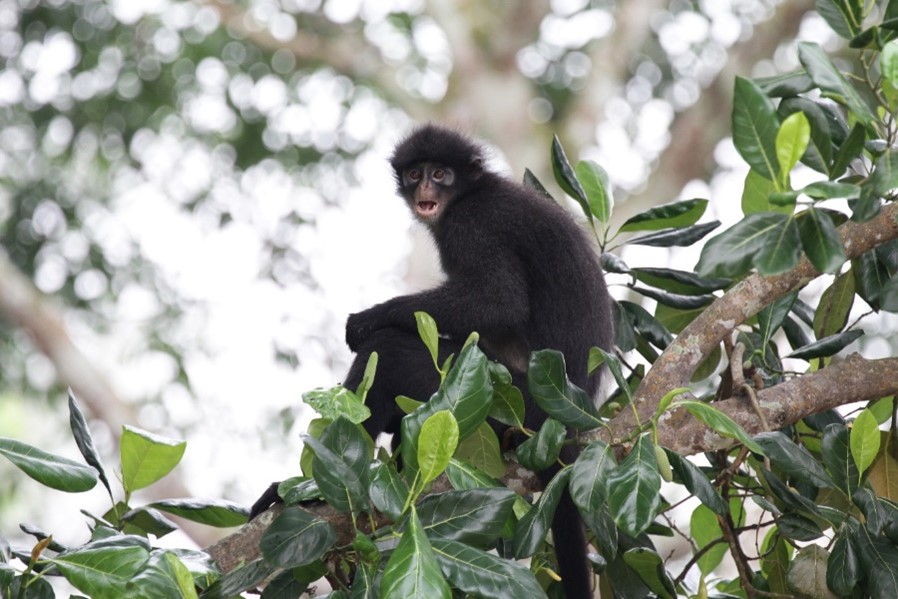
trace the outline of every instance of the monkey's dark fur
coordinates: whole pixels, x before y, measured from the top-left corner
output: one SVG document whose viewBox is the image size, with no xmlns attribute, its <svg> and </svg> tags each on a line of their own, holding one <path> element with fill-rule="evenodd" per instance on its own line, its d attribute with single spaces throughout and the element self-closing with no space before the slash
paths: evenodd
<svg viewBox="0 0 898 599">
<path fill-rule="evenodd" d="M 440 382 L 417 332 L 414 311 L 429 312 L 447 339 L 441 339 L 441 353 L 458 352 L 470 332 L 477 330 L 484 353 L 508 366 L 520 387 L 531 350 L 555 349 L 564 353 L 569 379 L 595 398 L 602 375 L 587 376 L 587 358 L 590 347 L 611 348 L 613 335 L 610 301 L 594 245 L 566 211 L 545 196 L 486 169 L 482 148 L 453 130 L 427 124 L 415 130 L 397 146 L 391 160 L 400 193 L 417 217 L 427 225 L 437 246 L 446 281 L 434 289 L 395 298 L 349 317 L 346 329 L 347 344 L 358 354 L 344 384 L 352 390 L 360 383 L 370 352 L 379 352 L 378 369 L 366 402 L 374 413 L 364 426 L 374 436 L 381 432 L 397 433 L 402 415 L 393 398 L 400 393 L 420 400 L 431 397 Z M 586 545 L 583 524 L 567 492 L 558 507 L 552 529 L 564 588 L 568 598 L 592 597 L 592 575 L 585 559 Z M 547 417 L 528 397 L 523 384 L 526 402 L 526 427 L 537 429 Z M 577 457 L 576 449 L 566 448 L 561 457 L 568 463 Z M 544 485 L 558 469 L 542 473 Z M 439 205 L 416 206 L 421 200 Z"/>
<path fill-rule="evenodd" d="M 402 413 L 394 401 L 399 394 L 422 400 L 432 396 L 440 382 L 426 348 L 418 336 L 414 311 L 425 311 L 433 317 L 445 339 L 440 340 L 441 359 L 458 352 L 472 330 L 480 333 L 480 346 L 490 358 L 501 361 L 510 371 L 525 395 L 527 428 L 538 429 L 547 417 L 527 396 L 525 372 L 531 350 L 556 349 L 565 355 L 567 373 L 572 382 L 595 397 L 600 383 L 600 372 L 588 377 L 587 358 L 590 347 L 611 348 L 613 335 L 610 301 L 596 252 L 589 238 L 564 209 L 542 194 L 486 169 L 483 151 L 477 144 L 451 129 L 424 124 L 397 145 L 391 160 L 400 193 L 416 216 L 427 225 L 435 241 L 446 280 L 436 288 L 419 293 L 397 297 L 347 318 L 346 343 L 357 354 L 343 385 L 354 390 L 361 381 L 367 361 L 373 350 L 379 353 L 378 368 L 366 401 L 373 414 L 363 425 L 374 438 L 381 432 L 392 433 L 397 440 Z M 586 544 L 584 526 L 568 493 L 563 494 L 552 527 L 565 594 L 571 599 L 592 597 L 592 575 L 585 558 Z M 277 496 L 275 485 L 253 508 L 253 514 L 264 511 Z M 569 464 L 577 457 L 576 449 L 565 446 L 561 458 Z M 556 468 L 541 473 L 544 485 L 557 472 Z"/>
</svg>

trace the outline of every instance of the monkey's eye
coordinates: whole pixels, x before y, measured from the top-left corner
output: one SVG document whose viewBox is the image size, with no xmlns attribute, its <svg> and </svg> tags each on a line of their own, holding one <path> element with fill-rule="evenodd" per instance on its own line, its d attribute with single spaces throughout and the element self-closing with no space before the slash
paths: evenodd
<svg viewBox="0 0 898 599">
<path fill-rule="evenodd" d="M 422 176 L 422 173 L 420 169 L 412 169 L 407 172 L 407 176 L 410 181 L 415 182 L 419 182 Z"/>
<path fill-rule="evenodd" d="M 442 169 L 435 169 L 433 172 L 432 176 L 435 181 L 441 181 L 444 179 L 445 175 L 445 171 Z"/>
</svg>

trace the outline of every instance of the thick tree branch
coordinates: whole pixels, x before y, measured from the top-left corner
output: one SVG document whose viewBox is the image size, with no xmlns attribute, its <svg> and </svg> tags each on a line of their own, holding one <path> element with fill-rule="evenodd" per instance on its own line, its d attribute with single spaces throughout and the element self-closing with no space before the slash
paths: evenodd
<svg viewBox="0 0 898 599">
<path fill-rule="evenodd" d="M 798 265 L 789 272 L 771 277 L 763 277 L 757 274 L 750 275 L 717 300 L 685 328 L 654 363 L 635 393 L 635 404 L 641 422 L 647 421 L 654 412 L 660 399 L 671 389 L 688 386 L 691 377 L 703 359 L 709 355 L 731 331 L 776 299 L 804 286 L 820 274 L 806 258 L 802 257 Z M 887 204 L 877 217 L 863 223 L 847 222 L 839 228 L 840 240 L 848 258 L 853 259 L 874 248 L 898 237 L 898 204 Z M 631 410 L 625 410 L 611 422 L 612 442 L 619 443 L 633 431 L 636 423 Z M 776 427 L 777 418 L 770 417 L 771 424 Z M 821 375 L 817 373 L 802 378 Z"/>
</svg>

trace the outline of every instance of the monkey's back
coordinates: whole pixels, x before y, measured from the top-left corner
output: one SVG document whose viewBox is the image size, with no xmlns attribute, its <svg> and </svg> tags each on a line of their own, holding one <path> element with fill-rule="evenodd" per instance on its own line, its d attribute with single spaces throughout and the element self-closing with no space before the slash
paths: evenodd
<svg viewBox="0 0 898 599">
<path fill-rule="evenodd" d="M 520 322 L 516 328 L 528 352 L 541 349 L 555 349 L 564 353 L 569 377 L 578 385 L 595 394 L 599 382 L 597 377 L 587 378 L 588 351 L 593 345 L 609 350 L 613 342 L 611 306 L 595 243 L 565 209 L 538 192 L 496 174 L 486 172 L 476 189 L 447 210 L 440 231 L 435 232 L 444 268 L 451 279 L 454 270 L 477 260 L 500 279 L 507 276 L 510 287 L 522 276 L 525 281 L 528 306 L 526 322 Z M 452 237 L 469 240 L 464 244 L 453 244 Z M 489 331 L 480 331 L 489 345 Z"/>
</svg>

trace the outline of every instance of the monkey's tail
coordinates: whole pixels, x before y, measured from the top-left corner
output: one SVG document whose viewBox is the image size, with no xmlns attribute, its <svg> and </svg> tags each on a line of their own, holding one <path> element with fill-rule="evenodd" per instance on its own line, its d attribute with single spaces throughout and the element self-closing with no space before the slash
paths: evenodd
<svg viewBox="0 0 898 599">
<path fill-rule="evenodd" d="M 552 524 L 554 546 L 563 588 L 567 599 L 592 599 L 594 577 L 586 557 L 587 543 L 583 520 L 568 491 L 566 489 L 560 499 Z"/>
</svg>

